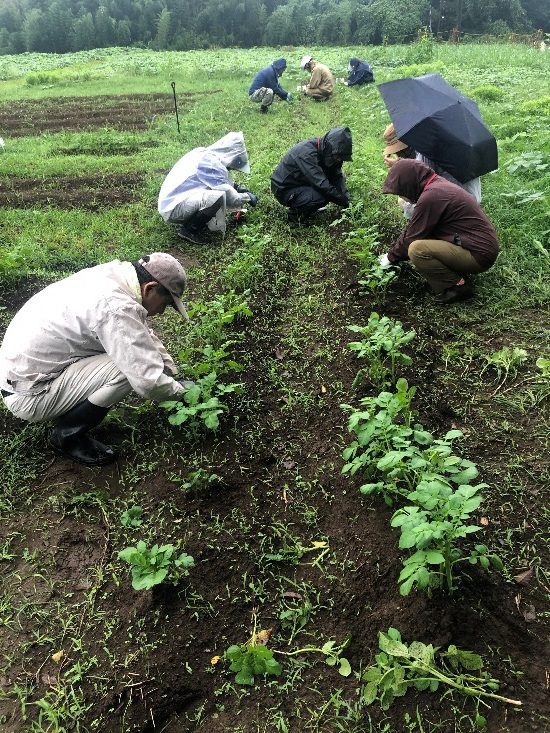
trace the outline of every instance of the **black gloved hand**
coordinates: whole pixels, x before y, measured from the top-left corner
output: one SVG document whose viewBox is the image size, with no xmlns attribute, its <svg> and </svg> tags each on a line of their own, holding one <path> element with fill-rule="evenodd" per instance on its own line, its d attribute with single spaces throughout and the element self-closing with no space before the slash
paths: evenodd
<svg viewBox="0 0 550 733">
<path fill-rule="evenodd" d="M 247 193 L 249 198 L 249 202 L 252 207 L 256 206 L 258 202 L 258 198 L 256 195 L 249 191 L 245 192 Z"/>
<path fill-rule="evenodd" d="M 338 206 L 342 208 L 346 208 L 350 205 L 350 201 L 349 196 L 341 194 L 337 199 L 335 197 L 334 201 Z"/>
<path fill-rule="evenodd" d="M 238 185 L 240 184 L 234 183 L 233 186 L 235 190 L 239 193 L 243 194 L 244 193 L 249 193 L 249 190 L 245 187 Z"/>
</svg>

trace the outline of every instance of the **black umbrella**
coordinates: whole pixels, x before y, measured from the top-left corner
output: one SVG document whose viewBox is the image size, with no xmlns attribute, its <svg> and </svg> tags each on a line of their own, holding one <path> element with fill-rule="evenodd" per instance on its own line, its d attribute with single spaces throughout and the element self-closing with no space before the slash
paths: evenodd
<svg viewBox="0 0 550 733">
<path fill-rule="evenodd" d="M 430 74 L 422 76 L 401 79 L 377 85 L 395 127 L 397 137 L 449 173 L 463 183 L 498 168 L 498 156 L 495 138 L 484 123 L 475 101 L 461 94 L 438 74 Z"/>
</svg>

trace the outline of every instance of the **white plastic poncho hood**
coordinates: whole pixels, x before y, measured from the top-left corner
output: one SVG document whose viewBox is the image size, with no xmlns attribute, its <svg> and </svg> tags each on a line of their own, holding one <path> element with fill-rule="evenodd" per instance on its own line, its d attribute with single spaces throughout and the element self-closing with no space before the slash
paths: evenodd
<svg viewBox="0 0 550 733">
<path fill-rule="evenodd" d="M 206 148 L 216 154 L 227 169 L 238 170 L 248 174 L 250 173 L 250 167 L 247 153 L 244 141 L 244 136 L 242 132 L 230 132 L 222 138 Z"/>
<path fill-rule="evenodd" d="M 250 173 L 250 166 L 242 132 L 231 132 L 208 147 L 195 148 L 179 159 L 168 174 L 162 185 L 159 195 L 158 210 L 165 221 L 183 221 L 197 212 L 210 207 L 222 197 L 223 201 L 217 214 L 208 226 L 212 231 L 225 231 L 225 208 L 236 209 L 242 207 L 247 199 L 237 192 L 229 175 L 228 169 L 239 170 L 246 173 Z"/>
</svg>

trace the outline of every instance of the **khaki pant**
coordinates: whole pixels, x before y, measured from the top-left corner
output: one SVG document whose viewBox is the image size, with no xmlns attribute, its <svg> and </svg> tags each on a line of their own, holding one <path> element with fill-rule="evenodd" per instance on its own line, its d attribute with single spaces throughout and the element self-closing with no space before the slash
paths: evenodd
<svg viewBox="0 0 550 733">
<path fill-rule="evenodd" d="M 5 405 L 16 417 L 29 422 L 40 422 L 58 417 L 66 413 L 74 406 L 87 399 L 95 405 L 103 407 L 110 407 L 126 397 L 133 390 L 126 378 L 115 365 L 107 354 L 100 354 L 95 356 L 80 359 L 72 364 L 53 380 L 44 384 L 44 388 L 34 392 L 17 392 L 4 398 Z"/>
<path fill-rule="evenodd" d="M 411 243 L 408 250 L 408 255 L 412 263 L 421 275 L 426 279 L 433 291 L 437 294 L 441 293 L 446 289 L 455 285 L 463 276 L 482 272 L 484 268 L 480 265 L 470 252 L 458 245 L 440 240 L 418 240 Z"/>
</svg>

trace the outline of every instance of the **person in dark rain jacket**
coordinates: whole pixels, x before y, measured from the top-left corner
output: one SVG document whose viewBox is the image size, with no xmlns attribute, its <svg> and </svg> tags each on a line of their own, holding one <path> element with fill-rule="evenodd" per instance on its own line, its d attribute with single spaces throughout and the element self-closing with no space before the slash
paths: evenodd
<svg viewBox="0 0 550 733">
<path fill-rule="evenodd" d="M 267 113 L 269 107 L 272 103 L 275 94 L 285 101 L 292 102 L 292 95 L 281 87 L 279 83 L 279 78 L 283 73 L 286 68 L 286 58 L 280 58 L 258 72 L 253 80 L 248 92 L 250 100 L 254 102 L 260 103 L 260 112 Z"/>
<path fill-rule="evenodd" d="M 288 218 L 292 223 L 307 224 L 310 217 L 317 211 L 331 202 L 344 208 L 349 205 L 350 199 L 342 169 L 343 162 L 352 160 L 352 137 L 350 129 L 346 127 L 339 127 L 329 130 L 323 137 L 313 137 L 298 143 L 285 155 L 271 176 L 271 190 L 277 200 L 289 209 Z"/>
<path fill-rule="evenodd" d="M 348 79 L 344 83 L 348 86 L 360 85 L 368 83 L 374 82 L 374 78 L 372 70 L 369 64 L 365 61 L 361 61 L 360 59 L 354 57 L 350 59 L 348 66 Z"/>
<path fill-rule="evenodd" d="M 380 265 L 385 268 L 408 259 L 427 281 L 435 293 L 438 303 L 447 304 L 468 299 L 473 296 L 473 290 L 466 276 L 488 270 L 495 262 L 499 249 L 495 228 L 475 199 L 460 187 L 444 179 L 423 163 L 412 159 L 400 159 L 392 166 L 383 186 L 383 193 L 395 194 L 416 205 L 413 214 L 406 227 L 387 253 L 380 257 Z"/>
</svg>

